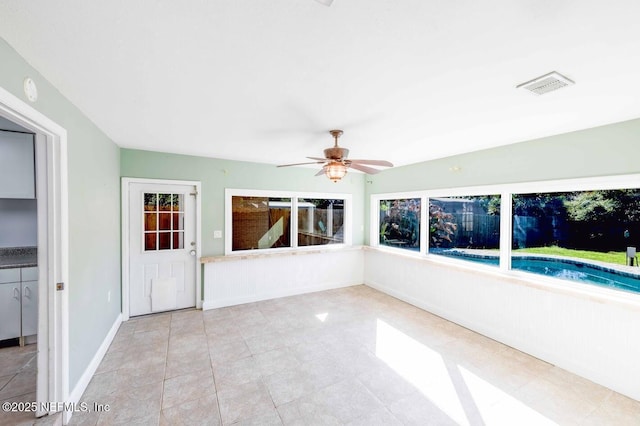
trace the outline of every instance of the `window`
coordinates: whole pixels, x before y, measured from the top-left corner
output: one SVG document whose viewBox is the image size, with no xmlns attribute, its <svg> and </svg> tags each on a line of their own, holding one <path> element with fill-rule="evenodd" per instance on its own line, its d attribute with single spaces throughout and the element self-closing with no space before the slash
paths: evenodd
<svg viewBox="0 0 640 426">
<path fill-rule="evenodd" d="M 227 197 L 227 234 L 232 236 L 226 243 L 225 253 L 253 250 L 270 250 L 327 245 L 349 244 L 351 239 L 347 230 L 350 225 L 350 195 L 342 194 L 330 194 L 298 193 L 282 191 L 236 190 L 228 189 L 226 193 Z"/>
<path fill-rule="evenodd" d="M 143 193 L 144 200 L 143 204 L 144 208 L 144 251 L 169 250 L 184 249 L 184 215 L 183 194 L 151 193 Z"/>
<path fill-rule="evenodd" d="M 388 199 L 379 201 L 379 244 L 382 245 L 416 251 L 420 252 L 420 238 L 421 198 L 407 198 L 405 199 Z"/>
<path fill-rule="evenodd" d="M 370 241 L 373 246 L 385 246 L 417 251 L 423 255 L 441 257 L 474 263 L 485 270 L 497 266 L 504 272 L 522 276 L 524 272 L 640 294 L 640 188 L 636 188 L 640 179 L 640 175 L 591 178 L 545 182 L 534 182 L 464 188 L 372 195 Z M 421 201 L 429 209 L 420 215 Z"/>
<path fill-rule="evenodd" d="M 495 265 L 499 265 L 500 219 L 500 195 L 483 195 L 475 196 L 437 197 L 429 198 L 429 253 L 458 258 L 471 261 Z"/>
<path fill-rule="evenodd" d="M 291 198 L 232 196 L 232 226 L 234 230 L 232 241 L 233 251 L 285 247 L 290 247 Z"/>
<path fill-rule="evenodd" d="M 631 291 L 640 291 L 638 276 L 627 265 L 637 266 L 636 249 L 640 244 L 640 189 L 613 190 L 584 191 L 514 194 L 512 208 L 512 269 Z"/>
<path fill-rule="evenodd" d="M 340 199 L 304 198 L 298 198 L 297 202 L 298 214 L 298 246 L 307 246 L 333 244 L 339 244 L 344 242 L 344 200 Z"/>
</svg>

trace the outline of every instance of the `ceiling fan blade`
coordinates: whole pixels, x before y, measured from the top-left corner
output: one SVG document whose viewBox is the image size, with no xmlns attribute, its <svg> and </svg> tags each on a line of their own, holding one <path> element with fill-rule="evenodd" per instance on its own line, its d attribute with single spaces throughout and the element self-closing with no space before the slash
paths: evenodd
<svg viewBox="0 0 640 426">
<path fill-rule="evenodd" d="M 331 6 L 331 5 L 333 2 L 333 0 L 315 0 L 318 2 L 326 6 Z"/>
<path fill-rule="evenodd" d="M 349 167 L 363 172 L 369 174 L 375 174 L 381 171 L 374 168 L 355 163 L 352 162 L 349 166 Z"/>
<path fill-rule="evenodd" d="M 286 167 L 302 165 L 317 164 L 322 164 L 326 161 L 322 160 L 324 161 L 305 162 L 303 163 L 295 163 L 291 164 L 279 165 L 276 167 Z"/>
<path fill-rule="evenodd" d="M 356 159 L 352 160 L 349 160 L 353 163 L 358 163 L 360 164 L 371 165 L 389 167 L 393 167 L 393 165 L 391 162 L 384 160 L 367 160 Z"/>
<path fill-rule="evenodd" d="M 314 175 L 315 176 L 319 176 L 325 174 L 325 167 L 323 167 L 319 172 Z"/>
<path fill-rule="evenodd" d="M 322 161 L 324 162 L 329 160 L 325 159 L 327 158 L 314 157 L 305 157 L 309 159 Z"/>
</svg>

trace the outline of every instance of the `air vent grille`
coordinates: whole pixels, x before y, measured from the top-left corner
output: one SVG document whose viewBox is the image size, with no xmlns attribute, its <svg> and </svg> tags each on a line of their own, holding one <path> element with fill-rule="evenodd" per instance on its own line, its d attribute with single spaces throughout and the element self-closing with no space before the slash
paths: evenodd
<svg viewBox="0 0 640 426">
<path fill-rule="evenodd" d="M 521 84 L 516 87 L 526 89 L 538 95 L 545 94 L 568 86 L 574 84 L 574 82 L 566 77 L 554 71 Z"/>
</svg>

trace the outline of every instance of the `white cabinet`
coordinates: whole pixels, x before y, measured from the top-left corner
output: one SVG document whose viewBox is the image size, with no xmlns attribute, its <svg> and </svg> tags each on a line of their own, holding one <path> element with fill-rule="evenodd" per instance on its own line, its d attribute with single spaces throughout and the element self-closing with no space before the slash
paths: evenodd
<svg viewBox="0 0 640 426">
<path fill-rule="evenodd" d="M 5 269 L 0 271 L 0 340 L 15 338 L 21 336 L 21 294 L 20 269 Z"/>
<path fill-rule="evenodd" d="M 37 267 L 31 268 L 21 268 L 21 282 L 22 310 L 21 314 L 22 326 L 21 336 L 29 336 L 37 334 L 38 324 L 38 278 Z"/>
<path fill-rule="evenodd" d="M 37 334 L 38 312 L 38 267 L 30 268 L 17 268 L 0 270 L 0 340 L 29 336 Z"/>
<path fill-rule="evenodd" d="M 35 198 L 35 168 L 34 145 L 34 137 L 32 134 L 0 130 L 0 198 L 25 199 L 31 199 Z"/>
</svg>

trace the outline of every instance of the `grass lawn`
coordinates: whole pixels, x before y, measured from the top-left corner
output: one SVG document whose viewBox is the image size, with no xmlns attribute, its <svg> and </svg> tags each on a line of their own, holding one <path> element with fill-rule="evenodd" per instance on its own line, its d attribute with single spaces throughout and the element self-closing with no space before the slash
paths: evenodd
<svg viewBox="0 0 640 426">
<path fill-rule="evenodd" d="M 537 254 L 562 256 L 585 259 L 611 263 L 624 265 L 626 260 L 626 252 L 600 252 L 569 249 L 556 246 L 552 246 L 548 247 L 541 247 L 521 249 L 514 250 L 515 253 L 533 253 Z"/>
</svg>

